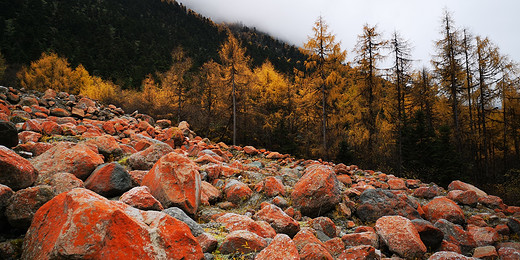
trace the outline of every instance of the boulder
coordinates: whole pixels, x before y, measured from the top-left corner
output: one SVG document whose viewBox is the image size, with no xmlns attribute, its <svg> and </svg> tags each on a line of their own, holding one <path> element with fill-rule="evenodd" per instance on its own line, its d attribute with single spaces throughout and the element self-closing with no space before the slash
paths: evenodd
<svg viewBox="0 0 520 260">
<path fill-rule="evenodd" d="M 114 137 L 109 135 L 104 135 L 96 137 L 90 139 L 85 142 L 98 148 L 98 151 L 106 157 L 113 156 L 111 157 L 116 157 L 122 154 L 123 152 L 118 143 Z"/>
<path fill-rule="evenodd" d="M 210 253 L 217 249 L 218 245 L 218 242 L 216 238 L 211 235 L 207 233 L 203 233 L 198 236 L 197 235 L 197 240 L 201 248 L 204 253 Z"/>
<path fill-rule="evenodd" d="M 498 255 L 499 255 L 501 260 L 516 260 L 520 259 L 520 250 L 518 249 L 513 248 L 509 247 L 503 247 L 498 250 Z"/>
<path fill-rule="evenodd" d="M 273 241 L 256 256 L 254 260 L 299 260 L 300 256 L 296 247 L 294 243 L 288 235 L 284 234 L 279 234 L 274 237 Z"/>
<path fill-rule="evenodd" d="M 42 134 L 50 136 L 55 135 L 61 135 L 62 133 L 62 129 L 60 125 L 53 121 L 43 121 L 41 125 L 42 130 L 41 131 Z"/>
<path fill-rule="evenodd" d="M 239 181 L 235 180 L 231 180 L 225 185 L 224 190 L 224 192 L 228 201 L 233 203 L 238 204 L 245 201 L 249 199 L 253 193 L 253 191 L 245 184 Z"/>
<path fill-rule="evenodd" d="M 149 147 L 142 151 L 132 154 L 127 160 L 128 164 L 132 169 L 137 170 L 147 170 L 151 169 L 158 160 L 165 155 L 174 151 L 172 147 L 167 144 L 160 142 L 156 142 Z"/>
<path fill-rule="evenodd" d="M 285 195 L 285 187 L 282 182 L 277 178 L 270 176 L 269 176 L 257 185 L 256 191 L 258 192 L 262 192 L 269 197 L 274 197 L 278 195 Z"/>
<path fill-rule="evenodd" d="M 216 221 L 224 224 L 227 229 L 232 232 L 239 230 L 246 230 L 254 233 L 262 237 L 267 238 L 273 238 L 276 234 L 276 232 L 270 225 L 263 221 L 255 221 L 247 216 L 237 214 L 233 213 L 227 213 L 217 218 Z M 262 222 L 268 224 L 263 226 Z"/>
<path fill-rule="evenodd" d="M 5 213 L 8 220 L 11 226 L 22 229 L 27 229 L 30 225 L 33 218 L 38 209 L 47 202 L 52 199 L 55 195 L 53 190 L 51 186 L 45 185 L 36 186 L 28 188 L 17 191 L 9 200 Z"/>
<path fill-rule="evenodd" d="M 80 179 L 85 180 L 99 165 L 103 164 L 103 157 L 90 147 L 84 144 L 77 144 L 69 142 L 60 142 L 42 154 L 32 159 L 31 162 L 41 175 L 53 174 L 59 172 L 67 172 L 73 174 Z"/>
<path fill-rule="evenodd" d="M 375 248 L 379 248 L 379 236 L 373 231 L 365 231 L 367 232 L 363 232 L 347 234 L 343 235 L 341 239 L 344 242 L 345 246 L 354 246 L 367 245 L 371 246 Z"/>
<path fill-rule="evenodd" d="M 428 248 L 435 250 L 440 247 L 444 237 L 444 235 L 442 231 L 434 226 L 431 222 L 421 219 L 415 219 L 411 221 L 414 225 L 420 236 L 421 240 L 425 245 Z"/>
<path fill-rule="evenodd" d="M 265 239 L 258 235 L 254 233 L 244 230 L 237 230 L 239 231 L 234 231 L 228 234 L 220 246 L 219 251 L 223 254 L 227 254 L 238 253 L 245 254 L 253 252 L 258 252 L 267 247 L 267 243 Z"/>
<path fill-rule="evenodd" d="M 435 253 L 428 258 L 428 260 L 469 260 L 474 259 L 476 258 L 468 257 L 467 257 L 461 254 L 455 252 L 445 251 L 441 251 Z"/>
<path fill-rule="evenodd" d="M 326 247 L 320 245 L 315 243 L 308 243 L 299 251 L 300 257 L 300 259 L 305 260 L 323 259 L 324 260 L 332 260 L 334 259 Z"/>
<path fill-rule="evenodd" d="M 191 234 L 188 227 L 183 223 L 161 212 L 153 211 L 141 211 L 119 202 L 110 201 L 91 191 L 84 189 L 75 189 L 69 192 L 60 194 L 38 210 L 24 240 L 22 259 L 159 259 L 203 259 L 203 253 L 197 241 Z"/>
<path fill-rule="evenodd" d="M 256 219 L 265 221 L 270 224 L 277 233 L 282 233 L 292 237 L 301 229 L 299 223 L 289 216 L 278 207 L 272 204 L 266 203 L 254 216 Z"/>
<path fill-rule="evenodd" d="M 383 242 L 388 246 L 389 250 L 405 258 L 421 258 L 426 253 L 427 249 L 423 242 L 422 242 L 419 234 L 412 222 L 407 218 L 400 216 L 384 216 L 377 220 L 375 227 L 377 233 Z"/>
<path fill-rule="evenodd" d="M 0 146 L 4 146 L 10 148 L 17 146 L 19 141 L 18 138 L 18 132 L 15 125 L 14 124 L 10 122 L 0 121 Z"/>
<path fill-rule="evenodd" d="M 465 218 L 464 213 L 460 207 L 453 201 L 445 197 L 437 197 L 432 200 L 424 206 L 422 208 L 424 212 L 427 219 L 433 223 L 441 219 L 445 219 L 453 223 L 458 224 L 463 224 L 466 222 Z"/>
<path fill-rule="evenodd" d="M 21 143 L 36 142 L 38 142 L 42 136 L 41 134 L 36 132 L 30 131 L 22 131 L 22 132 L 18 134 L 19 140 L 20 138 Z"/>
<path fill-rule="evenodd" d="M 323 252 L 327 251 L 326 248 L 325 244 L 324 244 L 316 237 L 315 232 L 313 229 L 309 228 L 303 228 L 294 236 L 293 240 L 301 256 L 302 250 L 310 244 L 314 244 L 310 249 L 315 249 L 312 251 Z M 329 258 L 327 257 L 329 256 L 325 255 L 325 259 Z M 306 250 L 310 253 L 311 253 L 310 250 Z"/>
<path fill-rule="evenodd" d="M 186 214 L 182 209 L 176 207 L 172 207 L 166 209 L 161 212 L 163 212 L 170 216 L 174 217 L 174 218 L 183 222 L 190 228 L 190 230 L 194 237 L 201 235 L 204 231 L 200 225 L 187 215 Z"/>
<path fill-rule="evenodd" d="M 245 153 L 249 155 L 255 155 L 259 153 L 259 152 L 255 147 L 251 146 L 247 146 L 243 147 L 244 154 Z"/>
<path fill-rule="evenodd" d="M 291 195 L 293 202 L 293 204 L 299 207 L 302 214 L 311 217 L 315 217 L 320 216 L 335 208 L 335 207 L 341 200 L 339 184 L 334 171 L 331 167 L 320 165 L 313 165 L 306 169 L 305 173 L 295 185 Z"/>
<path fill-rule="evenodd" d="M 416 219 L 421 217 L 417 210 L 418 204 L 405 194 L 401 194 L 397 195 L 391 191 L 379 189 L 367 189 L 360 195 L 359 202 L 359 206 L 357 207 L 356 214 L 360 219 L 366 222 L 374 222 L 382 216 L 391 215 L 398 215 L 403 216 L 409 219 Z"/>
<path fill-rule="evenodd" d="M 200 204 L 201 190 L 201 178 L 197 166 L 185 156 L 174 152 L 171 152 L 159 159 L 150 171 L 145 176 L 142 181 L 142 186 L 148 186 L 152 194 L 165 208 L 174 207 L 178 207 L 187 213 L 191 215 L 195 214 Z"/>
<path fill-rule="evenodd" d="M 481 247 L 490 245 L 494 245 L 500 238 L 499 235 L 495 229 L 491 227 L 481 227 L 472 225 L 468 225 L 467 230 L 472 237 L 475 241 L 477 246 Z"/>
<path fill-rule="evenodd" d="M 210 205 L 210 203 L 213 203 L 219 200 L 222 196 L 221 191 L 209 183 L 205 181 L 201 181 L 201 203 L 204 205 Z"/>
<path fill-rule="evenodd" d="M 132 181 L 130 176 L 123 166 L 116 162 L 110 162 L 112 163 L 103 164 L 97 167 L 87 179 L 85 182 L 85 187 L 103 196 L 107 197 L 111 197 L 118 196 L 131 189 L 132 187 Z"/>
<path fill-rule="evenodd" d="M 152 195 L 149 188 L 145 186 L 138 186 L 140 187 L 135 187 L 124 193 L 119 199 L 120 201 L 138 209 L 143 210 L 152 210 L 161 211 L 164 209 L 161 203 L 156 199 Z"/>
<path fill-rule="evenodd" d="M 475 191 L 478 197 L 478 198 L 485 197 L 488 195 L 483 191 L 472 185 L 461 181 L 455 180 L 457 181 L 453 181 L 449 184 L 448 189 L 449 191 L 456 190 L 468 191 L 469 190 Z"/>
<path fill-rule="evenodd" d="M 425 187 L 420 187 L 414 190 L 413 195 L 414 196 L 420 198 L 431 199 L 437 196 L 439 196 L 440 192 L 440 190 L 438 186 L 434 185 L 433 186 Z"/>
<path fill-rule="evenodd" d="M 29 161 L 20 156 L 13 151 L 5 147 L 0 145 L 0 168 L 2 171 L 0 175 L 0 184 L 4 184 L 14 190 L 17 190 L 29 187 L 34 183 L 38 175 L 38 172 Z"/>
<path fill-rule="evenodd" d="M 450 193 L 456 192 L 460 190 L 453 190 L 448 193 L 448 197 L 454 201 L 460 204 L 464 205 L 468 205 L 474 207 L 476 206 L 479 198 L 474 190 L 460 191 L 460 193 L 456 194 L 454 194 L 453 198 L 450 197 Z"/>
<path fill-rule="evenodd" d="M 488 260 L 497 259 L 498 259 L 498 254 L 494 246 L 481 246 L 474 249 L 473 256 L 475 258 Z"/>
<path fill-rule="evenodd" d="M 41 185 L 44 184 L 49 185 L 53 188 L 56 195 L 66 192 L 70 191 L 75 188 L 84 188 L 84 182 L 72 174 L 68 173 L 61 172 L 52 175 L 47 178 L 38 180 L 37 184 Z"/>
<path fill-rule="evenodd" d="M 337 232 L 335 223 L 329 218 L 327 217 L 318 217 L 313 219 L 308 222 L 309 226 L 313 228 L 316 232 L 318 237 L 321 241 L 325 241 L 330 239 L 336 237 L 336 232 Z M 323 239 L 321 238 L 324 237 Z"/>
<path fill-rule="evenodd" d="M 4 232 L 3 231 L 8 229 L 9 226 L 8 221 L 5 215 L 5 211 L 7 206 L 8 206 L 9 199 L 14 195 L 14 191 L 10 188 L 7 186 L 0 184 L 0 232 Z"/>
<path fill-rule="evenodd" d="M 440 229 L 444 234 L 444 240 L 459 246 L 461 250 L 461 252 L 465 254 L 471 252 L 471 250 L 477 246 L 475 241 L 469 232 L 465 231 L 461 226 L 450 222 L 444 219 L 441 219 L 434 224 L 435 227 Z"/>
<path fill-rule="evenodd" d="M 388 184 L 390 189 L 393 190 L 403 190 L 407 189 L 406 184 L 404 180 L 400 178 L 392 178 L 394 179 L 389 179 L 387 183 Z"/>
<path fill-rule="evenodd" d="M 374 247 L 366 245 L 362 245 L 360 246 L 355 246 L 344 250 L 336 259 L 339 260 L 364 259 L 369 260 L 381 259 L 381 256 L 377 254 L 376 250 Z"/>
<path fill-rule="evenodd" d="M 345 248 L 345 244 L 340 237 L 336 237 L 324 242 L 324 244 L 326 248 L 332 256 L 336 257 L 341 254 L 344 250 Z"/>
</svg>

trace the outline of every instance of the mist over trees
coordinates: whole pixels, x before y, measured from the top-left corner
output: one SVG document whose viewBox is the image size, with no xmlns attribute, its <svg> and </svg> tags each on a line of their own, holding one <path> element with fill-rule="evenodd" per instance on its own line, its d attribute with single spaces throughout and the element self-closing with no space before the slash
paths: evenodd
<svg viewBox="0 0 520 260">
<path fill-rule="evenodd" d="M 170 36 L 158 37 L 161 32 L 147 31 L 148 38 L 156 39 L 157 45 L 134 47 L 149 41 L 144 39 L 139 43 L 124 40 L 131 31 L 122 31 L 120 37 L 109 33 L 113 30 L 107 27 L 96 35 L 118 46 L 117 53 L 128 51 L 130 59 L 110 66 L 111 47 L 95 43 L 101 54 L 89 56 L 90 48 L 75 52 L 66 48 L 82 39 L 66 39 L 45 33 L 33 37 L 53 42 L 43 50 L 27 45 L 16 46 L 2 40 L 0 62 L 0 76 L 9 72 L 3 64 L 20 68 L 16 80 L 20 86 L 42 90 L 38 78 L 53 77 L 48 87 L 91 96 L 124 107 L 128 113 L 135 110 L 175 122 L 186 120 L 199 135 L 231 144 L 252 145 L 307 158 L 321 158 L 338 162 L 359 164 L 362 168 L 375 169 L 405 177 L 412 177 L 445 185 L 455 178 L 481 185 L 489 192 L 499 195 L 510 203 L 519 203 L 520 189 L 520 85 L 518 64 L 503 54 L 492 40 L 457 25 L 454 16 L 447 11 L 443 11 L 430 67 L 415 67 L 412 52 L 413 40 L 397 32 L 383 32 L 373 25 L 365 24 L 355 46 L 343 51 L 323 16 L 318 17 L 306 42 L 301 49 L 281 43 L 257 31 L 238 26 L 217 25 L 174 2 L 140 1 L 152 3 L 158 7 L 141 7 L 153 13 L 165 8 L 178 13 L 172 24 L 179 23 L 195 31 L 204 30 L 193 39 L 185 39 L 162 45 Z M 20 35 L 21 18 L 3 17 L 2 26 L 4 36 Z M 59 76 L 46 74 L 50 64 L 59 64 Z M 88 24 L 102 23 L 96 18 L 89 18 Z M 94 11 L 93 5 L 85 3 L 84 10 Z M 110 10 L 109 2 L 101 1 L 105 9 Z M 63 86 L 51 82 L 70 82 Z M 49 49 L 55 52 L 38 56 Z M 10 9 L 25 10 L 21 5 Z M 150 17 L 150 23 L 161 23 Z"/>
</svg>

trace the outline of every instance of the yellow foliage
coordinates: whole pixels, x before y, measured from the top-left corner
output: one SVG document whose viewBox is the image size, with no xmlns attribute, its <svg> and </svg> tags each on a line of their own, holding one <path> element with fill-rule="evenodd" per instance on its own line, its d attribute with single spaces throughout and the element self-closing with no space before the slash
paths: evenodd
<svg viewBox="0 0 520 260">
<path fill-rule="evenodd" d="M 112 83 L 95 76 L 91 76 L 85 68 L 81 64 L 73 70 L 67 60 L 54 53 L 43 53 L 39 60 L 32 62 L 29 67 L 24 67 L 19 71 L 18 76 L 21 86 L 25 88 L 37 90 L 42 92 L 48 89 L 52 89 L 65 92 L 84 95 L 94 99 L 106 102 L 110 102 L 115 100 L 117 96 L 117 86 Z"/>
<path fill-rule="evenodd" d="M 85 84 L 80 90 L 80 94 L 88 97 L 92 99 L 98 100 L 107 103 L 114 102 L 116 98 L 119 91 L 117 86 L 111 82 L 105 81 L 98 77 L 94 76 L 89 79 L 89 84 Z"/>
<path fill-rule="evenodd" d="M 40 59 L 31 63 L 30 67 L 24 67 L 19 71 L 18 76 L 21 86 L 25 88 L 37 90 L 42 92 L 49 88 L 58 91 L 62 91 L 74 94 L 78 94 L 82 84 L 84 84 L 85 79 L 81 78 L 86 75 L 83 68 L 78 67 L 75 71 L 71 69 L 67 60 L 58 56 L 56 53 L 43 53 Z"/>
</svg>

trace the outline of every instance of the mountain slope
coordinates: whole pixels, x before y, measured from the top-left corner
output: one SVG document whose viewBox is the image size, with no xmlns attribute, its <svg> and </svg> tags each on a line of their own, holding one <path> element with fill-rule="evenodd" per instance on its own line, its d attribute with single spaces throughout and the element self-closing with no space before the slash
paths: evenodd
<svg viewBox="0 0 520 260">
<path fill-rule="evenodd" d="M 68 58 L 72 65 L 83 64 L 88 71 L 125 87 L 138 87 L 145 75 L 158 71 L 165 71 L 171 64 L 170 52 L 177 46 L 182 46 L 195 61 L 195 68 L 211 59 L 217 60 L 219 47 L 227 37 L 225 28 L 173 1 L 145 0 L 134 0 L 62 1 L 25 0 L 21 1 L 1 1 L 0 6 L 0 49 L 10 64 L 26 64 L 38 58 L 42 52 L 53 51 L 64 57 Z M 286 72 L 291 70 L 298 60 L 303 61 L 305 57 L 294 47 L 276 40 L 264 33 L 259 37 L 249 37 L 259 33 L 243 26 L 240 35 L 247 38 L 248 53 L 252 56 L 254 64 L 261 64 L 268 57 L 278 70 Z"/>
</svg>

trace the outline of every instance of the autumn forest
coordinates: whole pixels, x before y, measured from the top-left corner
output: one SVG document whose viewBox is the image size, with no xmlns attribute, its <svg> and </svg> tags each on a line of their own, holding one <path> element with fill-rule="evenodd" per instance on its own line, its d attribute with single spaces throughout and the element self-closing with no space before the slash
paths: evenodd
<svg viewBox="0 0 520 260">
<path fill-rule="evenodd" d="M 447 10 L 439 13 L 438 36 L 435 42 L 435 53 L 426 67 L 416 67 L 412 54 L 413 40 L 397 32 L 383 32 L 377 26 L 366 24 L 357 38 L 357 44 L 344 50 L 327 23 L 327 17 L 317 17 L 313 28 L 309 28 L 308 40 L 299 48 L 275 39 L 264 33 L 238 24 L 217 24 L 174 1 L 145 0 L 118 1 L 53 1 L 23 0 L 14 5 L 0 7 L 0 85 L 43 91 L 48 88 L 86 96 L 123 107 L 128 114 L 136 110 L 159 119 L 169 119 L 173 122 L 188 121 L 198 135 L 230 144 L 252 145 L 298 156 L 359 165 L 367 169 L 375 169 L 398 176 L 418 178 L 445 186 L 455 179 L 477 184 L 509 203 L 518 204 L 520 200 L 520 73 L 518 63 L 505 56 L 491 38 L 479 36 L 477 28 L 467 28 L 457 23 L 456 15 Z"/>
</svg>

